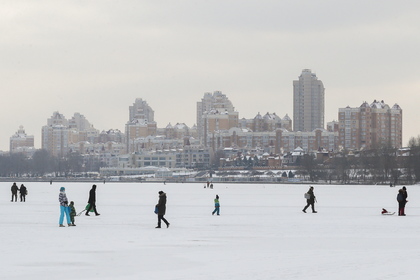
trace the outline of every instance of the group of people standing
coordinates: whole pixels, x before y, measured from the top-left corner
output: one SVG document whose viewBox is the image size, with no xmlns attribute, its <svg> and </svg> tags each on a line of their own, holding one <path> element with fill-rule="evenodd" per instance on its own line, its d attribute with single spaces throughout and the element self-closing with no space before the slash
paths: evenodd
<svg viewBox="0 0 420 280">
<path fill-rule="evenodd" d="M 27 189 L 22 183 L 20 187 L 20 189 L 15 182 L 14 182 L 11 188 L 12 196 L 11 202 L 13 202 L 13 199 L 16 203 L 17 201 L 17 197 L 18 191 L 20 194 L 20 202 L 26 202 Z"/>
<path fill-rule="evenodd" d="M 59 198 L 60 208 L 59 227 L 65 227 L 63 223 L 64 221 L 64 216 L 66 216 L 67 223 L 69 227 L 72 226 L 76 226 L 75 223 L 76 210 L 74 206 L 74 202 L 72 201 L 69 203 L 64 187 L 60 188 Z M 85 214 L 87 217 L 92 209 L 96 216 L 100 215 L 96 209 L 96 185 L 93 185 L 89 193 L 88 205 L 85 210 L 87 210 Z"/>
</svg>

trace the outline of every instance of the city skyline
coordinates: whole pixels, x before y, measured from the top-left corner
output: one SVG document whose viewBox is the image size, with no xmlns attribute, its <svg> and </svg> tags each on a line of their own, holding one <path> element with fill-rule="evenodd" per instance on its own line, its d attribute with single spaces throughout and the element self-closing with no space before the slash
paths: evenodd
<svg viewBox="0 0 420 280">
<path fill-rule="evenodd" d="M 419 18 L 420 4 L 414 1 L 406 1 L 404 5 L 391 1 L 383 1 L 379 7 L 376 1 L 354 1 L 351 6 L 344 6 L 340 3 L 320 2 L 295 3 L 286 1 L 214 2 L 209 3 L 193 1 L 160 4 L 152 1 L 126 1 L 124 5 L 110 2 L 66 3 L 47 1 L 36 4 L 29 1 L 3 1 L 0 10 L 4 35 L 1 39 L 2 106 L 0 126 L 4 135 L 0 139 L 0 150 L 8 151 L 9 139 L 22 125 L 28 135 L 35 135 L 35 147 L 41 148 L 41 130 L 53 112 L 58 111 L 68 118 L 76 112 L 83 114 L 98 130 L 117 129 L 124 131 L 128 108 L 136 98 L 143 98 L 155 111 L 155 119 L 159 127 L 180 122 L 192 127 L 196 118 L 196 104 L 205 92 L 221 91 L 229 97 L 239 114 L 239 118 L 252 118 L 258 113 L 274 112 L 280 116 L 293 115 L 293 80 L 297 79 L 303 69 L 311 69 L 325 85 L 325 123 L 338 119 L 338 108 L 360 106 L 364 101 L 383 100 L 390 105 L 397 103 L 403 110 L 403 147 L 410 138 L 418 136 L 420 131 L 415 124 L 420 84 L 416 57 L 420 42 Z"/>
</svg>

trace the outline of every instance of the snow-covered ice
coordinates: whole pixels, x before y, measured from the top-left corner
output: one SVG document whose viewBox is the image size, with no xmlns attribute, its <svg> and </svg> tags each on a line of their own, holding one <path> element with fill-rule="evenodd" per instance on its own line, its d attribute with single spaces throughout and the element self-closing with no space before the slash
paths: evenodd
<svg viewBox="0 0 420 280">
<path fill-rule="evenodd" d="M 214 189 L 205 189 L 202 184 L 114 183 L 97 183 L 97 205 L 100 216 L 76 217 L 76 227 L 58 228 L 59 210 L 58 196 L 60 187 L 64 185 L 69 200 L 74 200 L 77 212 L 84 210 L 92 183 L 25 183 L 29 192 L 26 203 L 11 202 L 10 183 L 2 182 L 0 192 L 0 237 L 1 259 L 0 279 L 192 279 L 196 280 L 213 279 L 323 279 L 418 279 L 420 271 L 420 188 L 416 186 L 407 186 L 409 194 L 405 217 L 381 215 L 381 208 L 397 211 L 396 197 L 398 189 L 385 186 L 352 186 L 314 185 L 318 202 L 316 206 L 318 214 L 306 213 L 301 211 L 306 202 L 303 195 L 308 189 L 308 185 L 236 184 L 215 184 Z M 171 224 L 170 228 L 155 229 L 157 218 L 153 211 L 158 199 L 158 190 L 166 191 L 168 199 L 166 217 Z M 214 196 L 220 195 L 221 216 L 212 216 Z"/>
</svg>

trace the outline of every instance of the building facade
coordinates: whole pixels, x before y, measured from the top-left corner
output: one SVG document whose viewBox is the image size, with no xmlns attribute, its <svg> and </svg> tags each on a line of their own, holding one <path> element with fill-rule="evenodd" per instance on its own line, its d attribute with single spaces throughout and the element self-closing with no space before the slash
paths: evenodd
<svg viewBox="0 0 420 280">
<path fill-rule="evenodd" d="M 212 93 L 214 94 L 208 92 L 204 94 L 204 96 L 201 101 L 197 102 L 197 113 L 196 117 L 197 123 L 196 122 L 197 128 L 198 138 L 206 145 L 206 137 L 211 131 L 212 127 L 217 128 L 220 122 L 224 128 L 226 120 L 231 123 L 238 123 L 238 112 L 235 112 L 232 102 L 220 91 L 216 91 Z"/>
<path fill-rule="evenodd" d="M 140 98 L 138 98 L 133 105 L 129 107 L 129 120 L 126 124 L 125 128 L 127 152 L 131 153 L 136 151 L 134 145 L 135 139 L 150 136 L 155 136 L 157 131 L 157 124 L 154 120 L 154 112 L 150 106 L 144 101 Z"/>
<path fill-rule="evenodd" d="M 300 75 L 298 80 L 293 81 L 293 121 L 294 131 L 300 131 L 305 132 L 312 131 L 319 128 L 324 128 L 324 100 L 325 90 L 322 81 L 318 80 L 315 73 L 313 73 L 308 69 L 304 69 Z"/>
<path fill-rule="evenodd" d="M 32 135 L 27 135 L 23 127 L 24 126 L 20 126 L 18 130 L 14 135 L 10 137 L 10 153 L 23 153 L 28 155 L 32 154 L 35 148 L 34 147 L 34 136 Z"/>
<path fill-rule="evenodd" d="M 53 156 L 60 157 L 64 157 L 68 153 L 69 149 L 69 132 L 68 121 L 63 115 L 58 112 L 54 112 L 51 118 L 47 119 L 47 125 L 42 127 L 42 148 L 50 152 Z"/>
<path fill-rule="evenodd" d="M 374 148 L 380 145 L 389 145 L 395 148 L 402 148 L 402 110 L 398 104 L 391 107 L 383 102 L 374 100 L 370 105 L 366 101 L 359 107 L 352 108 L 348 106 L 345 108 L 339 108 L 339 145 L 345 149 L 353 149 L 357 150 Z"/>
</svg>

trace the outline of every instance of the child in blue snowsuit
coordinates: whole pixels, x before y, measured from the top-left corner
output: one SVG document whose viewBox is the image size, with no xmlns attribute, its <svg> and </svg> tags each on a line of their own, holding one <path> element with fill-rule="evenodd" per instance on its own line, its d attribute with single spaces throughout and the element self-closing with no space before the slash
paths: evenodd
<svg viewBox="0 0 420 280">
<path fill-rule="evenodd" d="M 220 208 L 219 197 L 217 194 L 215 200 L 214 198 L 215 208 L 213 212 L 212 213 L 213 216 L 217 211 L 217 215 L 220 215 Z"/>
</svg>

